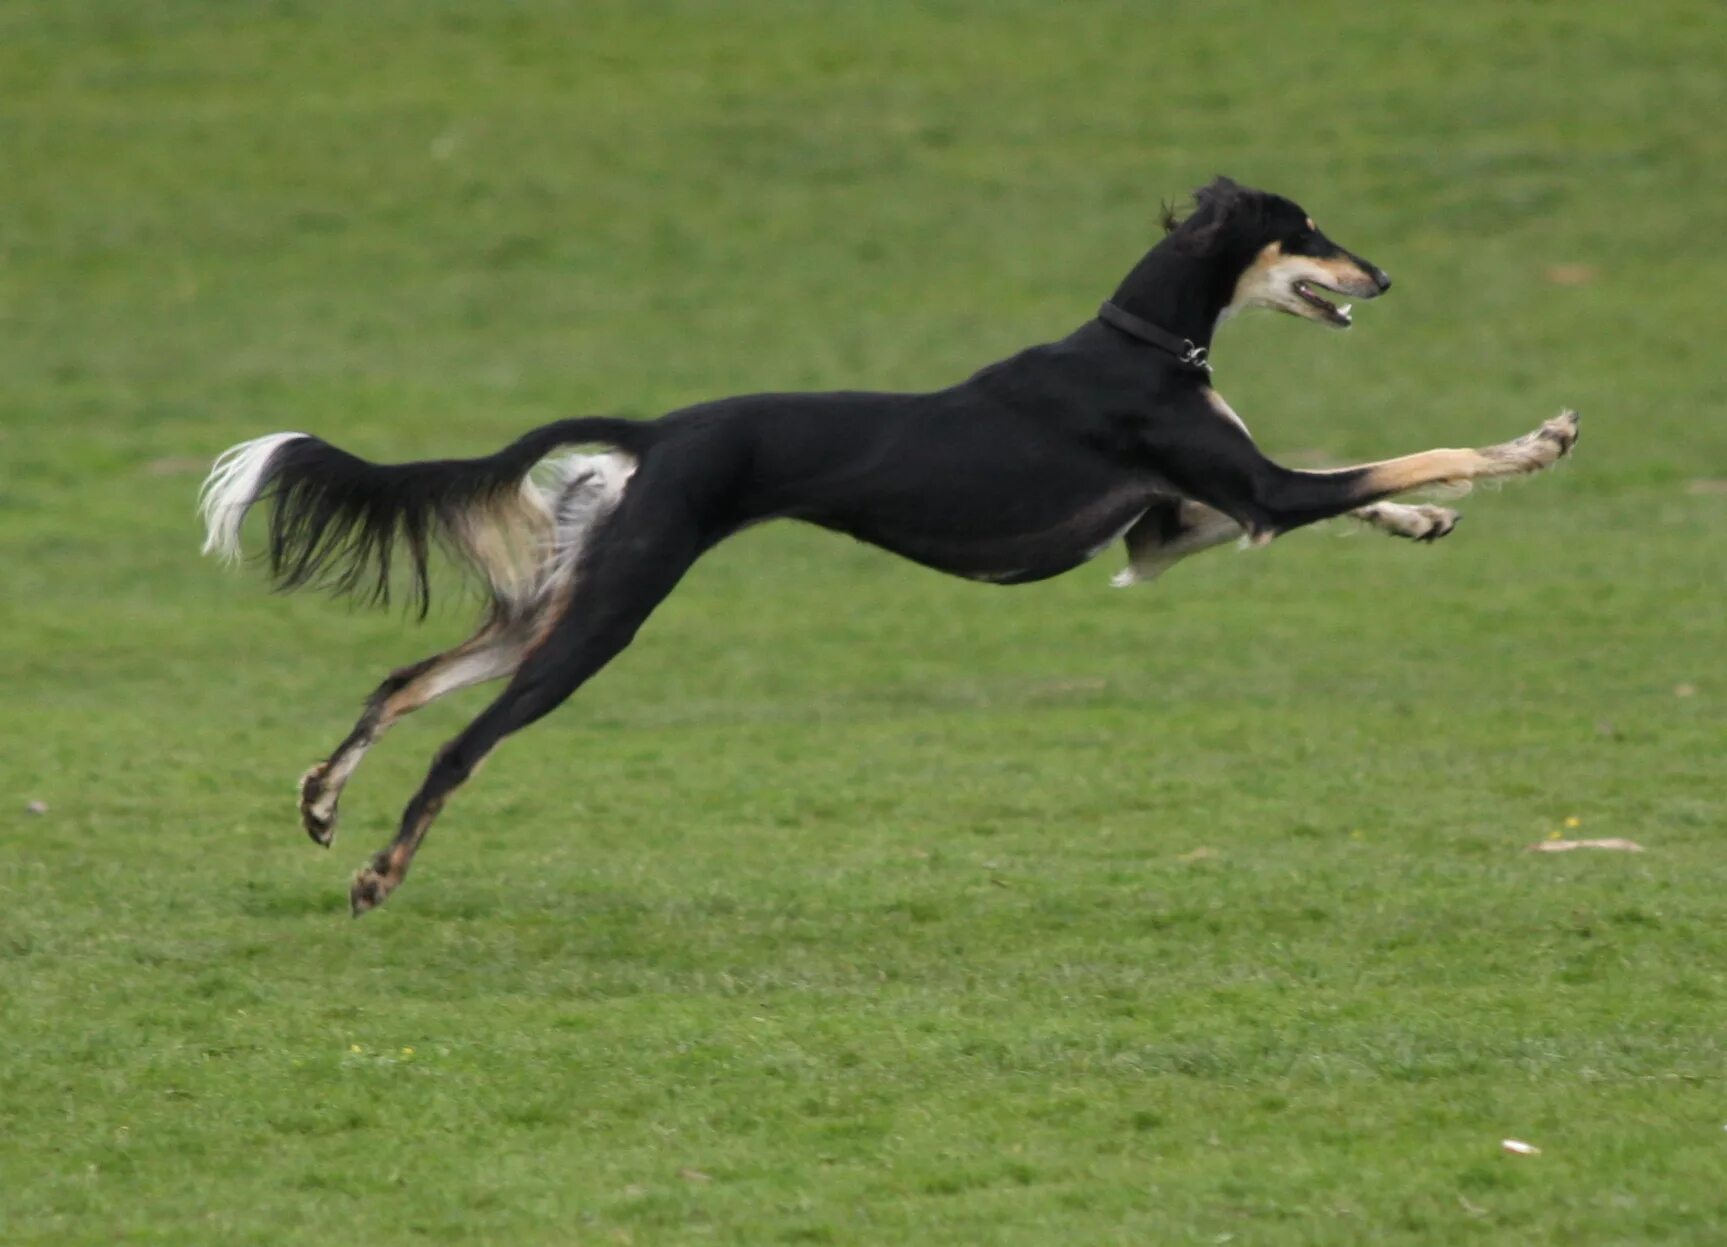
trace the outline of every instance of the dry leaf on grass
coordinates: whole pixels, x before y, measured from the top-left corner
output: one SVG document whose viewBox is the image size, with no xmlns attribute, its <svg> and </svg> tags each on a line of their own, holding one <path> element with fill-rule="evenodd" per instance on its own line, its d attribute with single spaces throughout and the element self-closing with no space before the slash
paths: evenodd
<svg viewBox="0 0 1727 1247">
<path fill-rule="evenodd" d="M 692 1182 L 705 1183 L 713 1181 L 711 1175 L 697 1169 L 686 1167 L 678 1170 L 678 1175 L 681 1179 Z"/>
<path fill-rule="evenodd" d="M 1504 1139 L 1501 1145 L 1502 1149 L 1508 1153 L 1518 1155 L 1540 1155 L 1541 1149 L 1529 1143 L 1514 1139 Z"/>
<path fill-rule="evenodd" d="M 1556 285 L 1571 286 L 1586 284 L 1593 280 L 1597 274 L 1595 268 L 1587 264 L 1573 263 L 1562 263 L 1549 266 L 1543 274 L 1549 282 Z"/>
<path fill-rule="evenodd" d="M 1177 855 L 1177 861 L 1190 862 L 1212 859 L 1218 856 L 1217 851 L 1209 847 L 1201 846 Z"/>
<path fill-rule="evenodd" d="M 1579 849 L 1597 849 L 1627 852 L 1644 852 L 1643 846 L 1631 840 L 1622 838 L 1603 838 L 1578 840 L 1554 839 L 1539 842 L 1529 846 L 1530 852 L 1564 852 Z"/>
<path fill-rule="evenodd" d="M 1727 479 L 1693 479 L 1686 485 L 1686 492 L 1693 495 L 1718 495 L 1727 494 Z"/>
</svg>

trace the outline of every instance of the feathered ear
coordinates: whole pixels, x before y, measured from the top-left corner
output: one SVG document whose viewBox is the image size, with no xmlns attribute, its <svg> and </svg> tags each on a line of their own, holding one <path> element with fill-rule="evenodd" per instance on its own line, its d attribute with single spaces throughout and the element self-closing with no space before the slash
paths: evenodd
<svg viewBox="0 0 1727 1247">
<path fill-rule="evenodd" d="M 1183 244 L 1196 255 L 1210 254 L 1224 234 L 1233 215 L 1249 197 L 1250 192 L 1226 176 L 1218 175 L 1209 183 L 1193 191 L 1195 210 L 1185 221 L 1177 222 L 1173 212 L 1166 204 L 1163 220 L 1166 232 L 1181 231 Z"/>
<path fill-rule="evenodd" d="M 1201 208 L 1213 206 L 1225 209 L 1244 196 L 1244 187 L 1225 175 L 1216 175 L 1211 182 L 1195 191 L 1194 198 L 1197 206 Z"/>
</svg>

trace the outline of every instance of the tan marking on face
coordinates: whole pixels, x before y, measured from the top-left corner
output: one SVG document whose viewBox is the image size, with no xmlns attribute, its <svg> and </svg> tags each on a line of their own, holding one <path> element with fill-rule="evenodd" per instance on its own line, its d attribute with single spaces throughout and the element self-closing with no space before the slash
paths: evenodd
<svg viewBox="0 0 1727 1247">
<path fill-rule="evenodd" d="M 1305 217 L 1305 227 L 1311 231 L 1317 231 L 1317 227 L 1314 220 L 1311 216 Z"/>
<path fill-rule="evenodd" d="M 1326 283 L 1342 291 L 1360 296 L 1378 292 L 1370 274 L 1361 266 L 1352 260 L 1342 257 L 1321 259 L 1303 257 L 1330 275 Z"/>
<path fill-rule="evenodd" d="M 1377 294 L 1377 287 L 1370 274 L 1354 261 L 1344 257 L 1321 258 L 1287 254 L 1275 240 L 1262 248 L 1238 279 L 1231 302 L 1224 310 L 1223 319 L 1252 307 L 1270 308 L 1324 324 L 1332 323 L 1325 313 L 1300 298 L 1294 291 L 1295 282 L 1306 281 L 1347 295 L 1369 298 Z"/>
<path fill-rule="evenodd" d="M 1262 248 L 1238 279 L 1233 295 L 1221 318 L 1225 319 L 1247 308 L 1259 306 L 1269 307 L 1279 305 L 1271 298 L 1275 283 L 1273 275 L 1283 255 L 1280 243 L 1273 241 Z"/>
</svg>

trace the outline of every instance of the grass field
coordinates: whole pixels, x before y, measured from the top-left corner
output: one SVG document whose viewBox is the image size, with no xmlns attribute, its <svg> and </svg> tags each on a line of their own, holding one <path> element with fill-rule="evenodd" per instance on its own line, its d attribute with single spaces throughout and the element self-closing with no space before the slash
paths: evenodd
<svg viewBox="0 0 1727 1247">
<path fill-rule="evenodd" d="M 0 1241 L 8 1244 L 436 1242 L 567 1244 L 1720 1243 L 1727 1216 L 1727 926 L 1722 922 L 1723 540 L 1727 538 L 1727 376 L 1720 367 L 1726 12 L 1718 3 L 1444 4 L 786 3 L 62 2 L 0 6 L 0 1004 Z M 1083 319 L 1152 238 L 1156 206 L 1220 171 L 1290 193 L 1398 282 L 1345 336 L 1277 317 L 1230 326 L 1217 348 L 1219 386 L 1269 448 L 1310 463 L 1501 440 L 1574 403 L 1586 432 L 1573 466 L 1522 487 L 1464 498 L 1465 525 L 1433 549 L 1324 529 L 1192 561 L 1149 590 L 1110 592 L 1117 554 L 1052 583 L 1006 591 L 946 580 L 863 547 L 790 525 L 753 531 L 704 560 L 627 655 L 552 719 L 508 743 L 445 815 L 405 889 L 363 923 L 346 918 L 348 873 L 385 839 L 432 751 L 485 702 L 477 691 L 400 726 L 354 782 L 333 855 L 298 831 L 292 783 L 337 740 L 381 673 L 462 634 L 456 600 L 423 627 L 312 598 L 281 599 L 198 558 L 192 495 L 209 457 L 245 436 L 306 428 L 377 459 L 486 453 L 536 422 L 596 410 L 643 414 L 746 389 L 936 386 Z M 1644 854 L 1524 852 L 1553 834 L 1633 837 Z"/>
</svg>

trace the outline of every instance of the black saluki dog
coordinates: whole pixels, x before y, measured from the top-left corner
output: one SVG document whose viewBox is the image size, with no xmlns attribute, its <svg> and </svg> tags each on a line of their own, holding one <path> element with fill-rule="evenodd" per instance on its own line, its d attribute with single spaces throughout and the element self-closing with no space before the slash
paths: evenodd
<svg viewBox="0 0 1727 1247">
<path fill-rule="evenodd" d="M 274 434 L 234 447 L 218 460 L 200 496 L 210 551 L 236 558 L 244 515 L 260 499 L 270 502 L 268 565 L 279 588 L 315 584 L 383 601 L 390 591 L 392 551 L 405 547 L 421 614 L 426 609 L 428 546 L 437 542 L 479 575 L 491 598 L 479 631 L 457 647 L 395 671 L 374 691 L 349 736 L 300 782 L 300 819 L 318 844 L 332 842 L 339 795 L 366 751 L 394 721 L 452 690 L 509 676 L 504 692 L 437 754 L 392 843 L 356 874 L 349 897 L 356 916 L 378 905 L 399 885 L 442 804 L 502 738 L 553 710 L 621 651 L 696 559 L 724 538 L 764 519 L 795 518 L 874 544 L 941 572 L 997 584 L 1025 584 L 1069 571 L 1124 537 L 1128 563 L 1117 584 L 1149 579 L 1185 555 L 1240 537 L 1253 546 L 1302 525 L 1345 514 L 1398 536 L 1431 541 L 1451 531 L 1453 511 L 1382 501 L 1409 490 L 1535 473 L 1567 455 L 1577 436 L 1577 416 L 1568 410 L 1522 438 L 1485 449 L 1440 449 L 1332 471 L 1294 471 L 1268 459 L 1214 388 L 1207 356 L 1215 328 L 1235 312 L 1262 306 L 1341 329 L 1351 315 L 1320 292 L 1374 299 L 1391 285 L 1385 272 L 1330 240 L 1296 203 L 1219 178 L 1201 190 L 1186 221 L 1165 213 L 1166 235 L 1133 269 L 1099 313 L 1062 340 L 1024 350 L 936 393 L 778 393 L 726 398 L 644 421 L 599 417 L 555 421 L 486 458 L 375 465 L 302 433 Z M 548 459 L 556 449 L 588 445 L 607 450 Z"/>
</svg>

